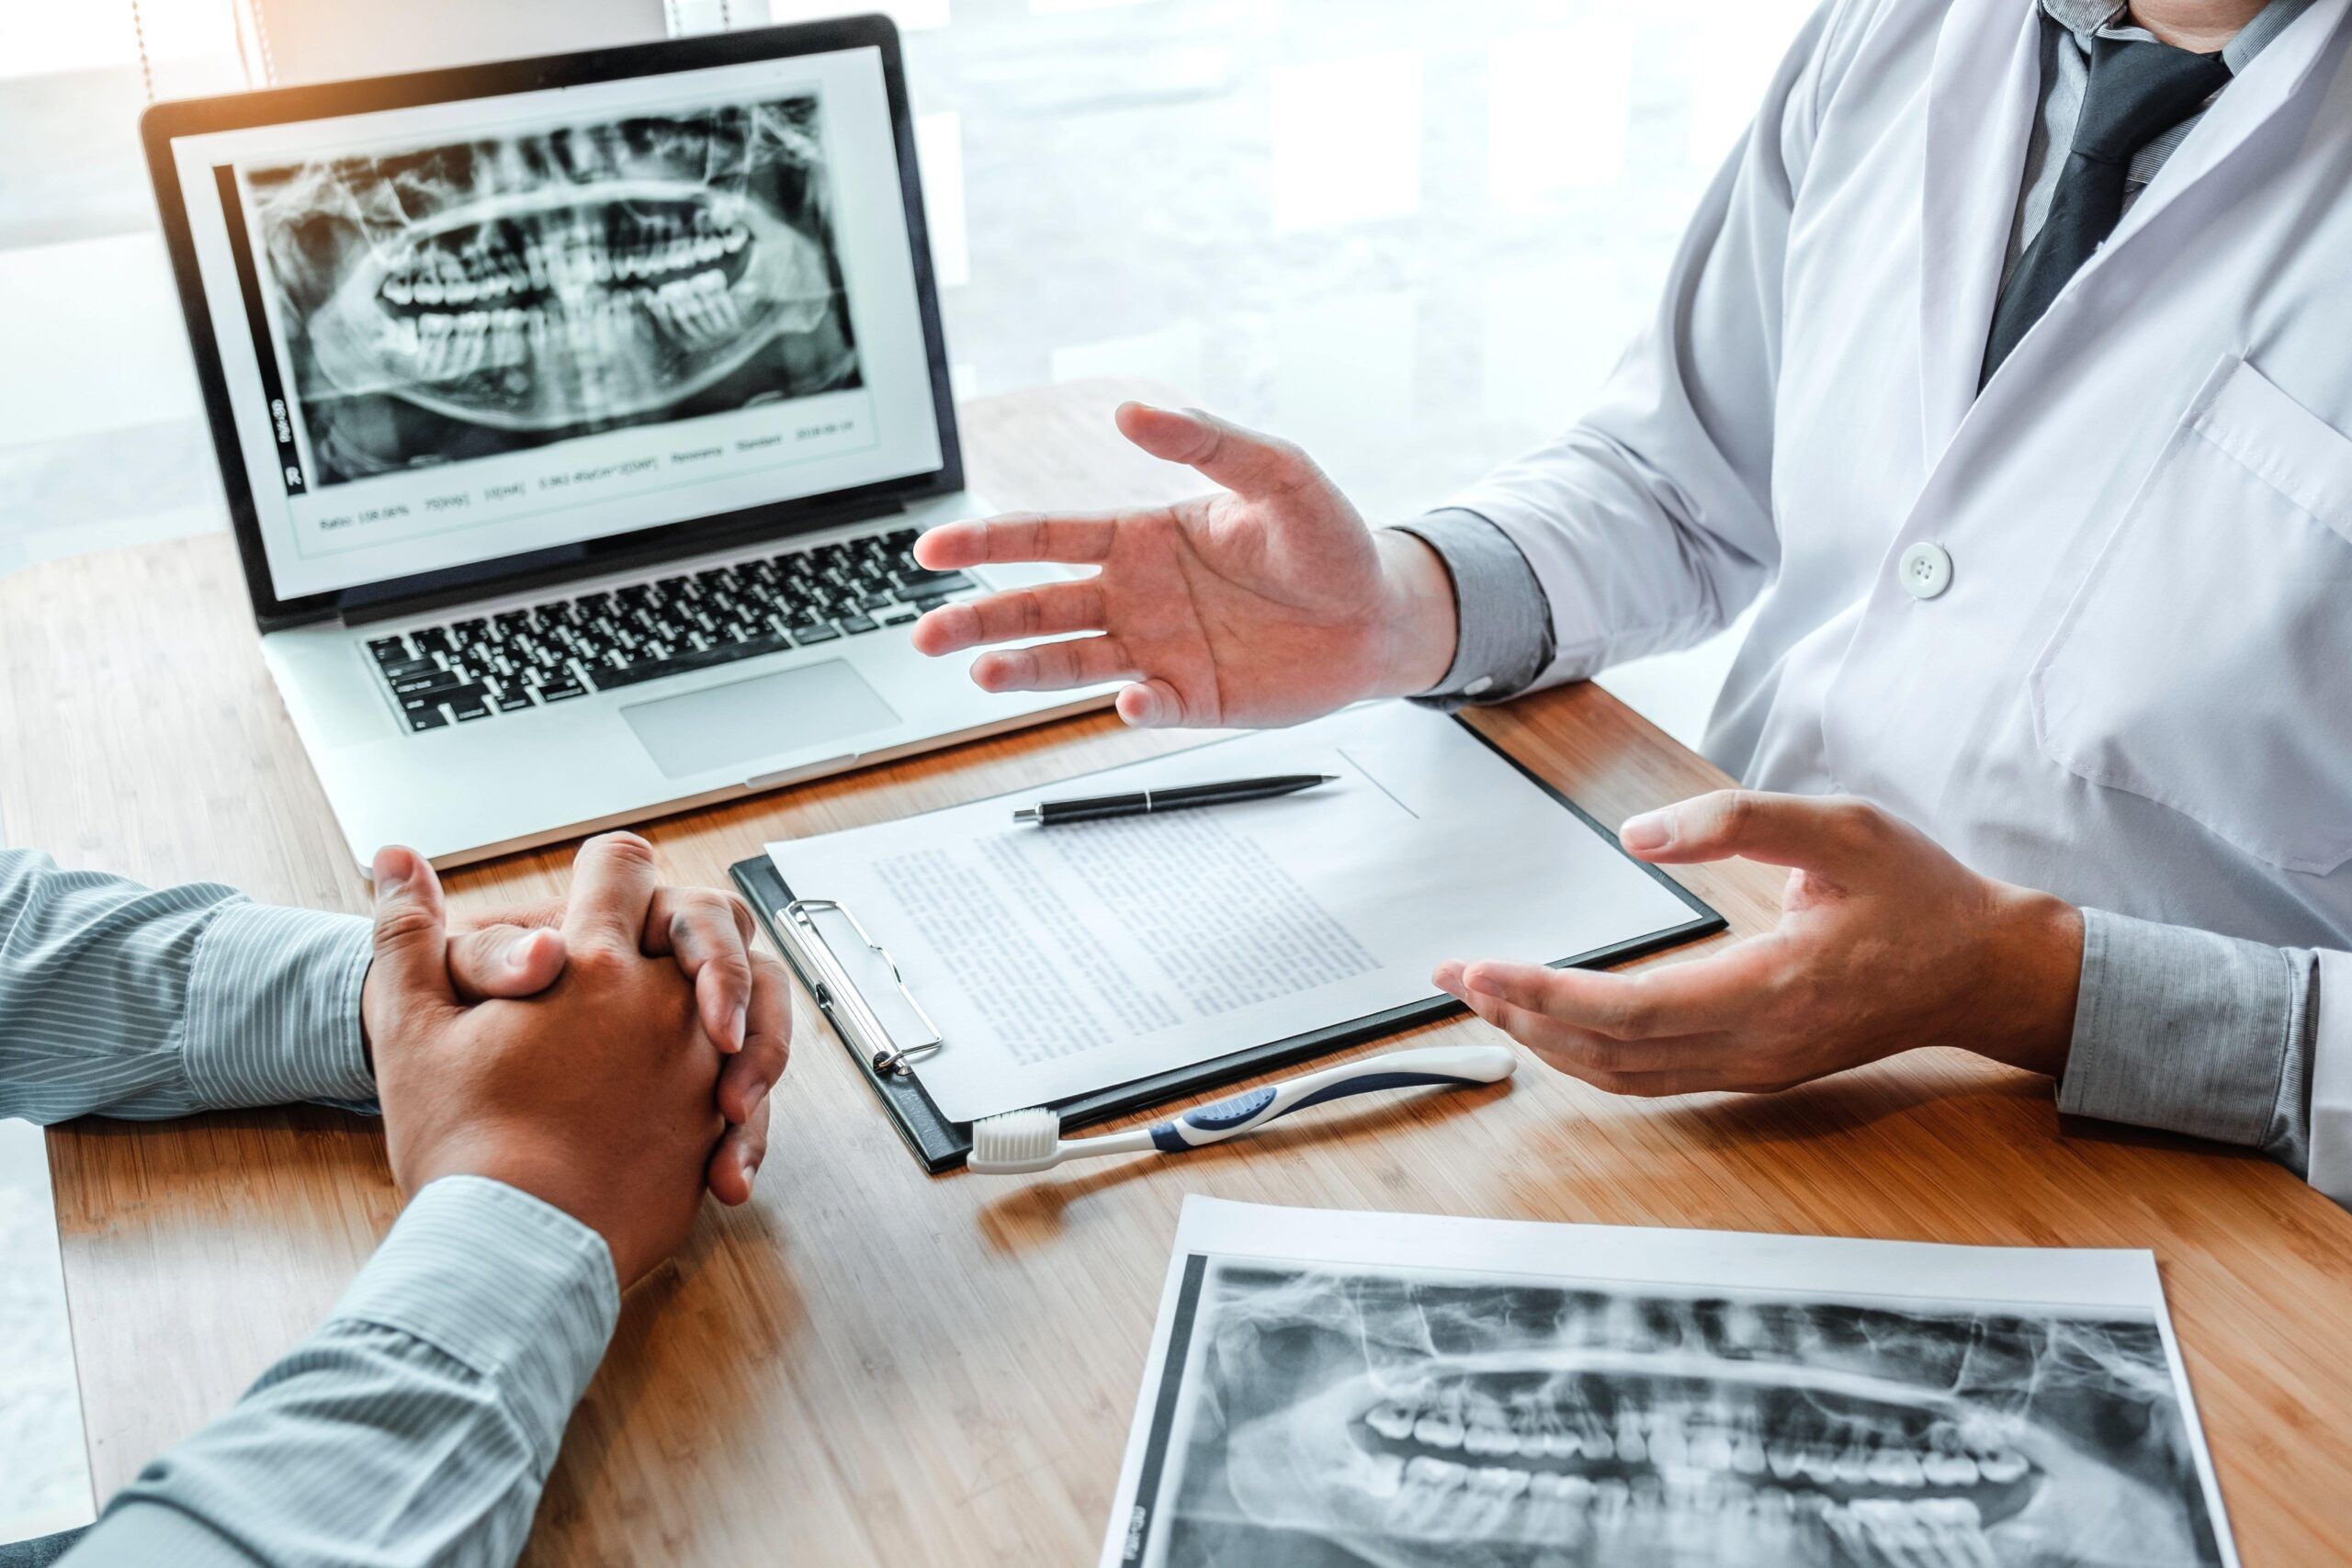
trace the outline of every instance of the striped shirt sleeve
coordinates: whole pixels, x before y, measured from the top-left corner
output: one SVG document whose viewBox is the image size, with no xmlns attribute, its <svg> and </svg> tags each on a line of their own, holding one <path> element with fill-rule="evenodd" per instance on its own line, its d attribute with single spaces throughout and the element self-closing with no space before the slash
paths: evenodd
<svg viewBox="0 0 2352 1568">
<path fill-rule="evenodd" d="M 421 1191 L 326 1323 L 277 1364 L 224 1416 L 146 1467 L 63 1561 L 76 1567 L 507 1564 L 519 1554 L 569 1416 L 603 1355 L 618 1312 L 618 1290 L 608 1251 L 597 1233 L 546 1203 L 495 1181 L 451 1177 Z M 308 1100 L 372 1108 L 374 1089 L 361 1045 L 358 1005 L 371 947 L 363 919 L 260 906 L 215 885 L 151 890 L 109 875 L 60 871 L 45 855 L 0 850 L 0 1114 L 48 1122 L 92 1112 L 148 1120 L 210 1109 Z"/>
<path fill-rule="evenodd" d="M 453 1176 L 423 1189 L 323 1326 L 267 1371 L 232 1411 L 149 1465 L 114 1499 L 95 1529 L 62 1562 L 70 1568 L 164 1563 L 243 1568 L 385 1568 L 511 1564 L 521 1551 L 568 1418 L 604 1354 L 618 1314 L 618 1290 L 608 1251 L 598 1235 L 556 1209 L 499 1182 Z"/>
<path fill-rule="evenodd" d="M 0 848 L 0 1115 L 48 1123 L 91 1112 L 132 1119 L 161 1119 L 205 1110 L 312 1100 L 372 1110 L 375 1092 L 361 1045 L 359 999 L 370 953 L 368 924 L 356 917 L 258 906 L 225 886 L 200 884 L 154 891 L 105 874 L 61 871 L 46 855 Z"/>
</svg>

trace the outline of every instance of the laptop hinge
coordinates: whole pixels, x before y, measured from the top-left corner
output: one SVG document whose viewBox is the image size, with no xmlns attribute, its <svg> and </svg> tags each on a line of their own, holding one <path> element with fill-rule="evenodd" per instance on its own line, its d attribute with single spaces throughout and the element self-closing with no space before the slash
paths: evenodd
<svg viewBox="0 0 2352 1568">
<path fill-rule="evenodd" d="M 905 513 L 907 502 L 888 496 L 864 498 L 832 507 L 796 509 L 789 532 L 778 533 L 771 526 L 753 526 L 729 534 L 694 536 L 633 549 L 616 548 L 588 555 L 584 546 L 569 546 L 515 557 L 516 570 L 491 581 L 448 581 L 449 573 L 431 574 L 348 591 L 337 611 L 343 625 L 358 626 L 616 572 L 627 572 L 669 561 L 766 542 L 785 547 L 793 537 L 845 525 Z"/>
</svg>

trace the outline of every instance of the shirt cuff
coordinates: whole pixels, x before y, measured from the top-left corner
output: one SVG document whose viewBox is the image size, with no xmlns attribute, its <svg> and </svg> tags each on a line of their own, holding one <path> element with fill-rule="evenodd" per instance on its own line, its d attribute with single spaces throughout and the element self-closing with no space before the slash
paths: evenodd
<svg viewBox="0 0 2352 1568">
<path fill-rule="evenodd" d="M 2307 1174 L 2310 1182 L 2339 1203 L 2352 1209 L 2352 953 L 2328 950 L 2314 955 L 2312 1007 L 2314 1013 L 2312 1061 L 2307 1084 L 2310 1126 Z"/>
<path fill-rule="evenodd" d="M 552 1463 L 565 1426 L 602 1359 L 620 1312 L 618 1285 L 607 1247 L 598 1233 L 551 1205 L 501 1182 L 458 1175 L 430 1183 L 413 1199 L 390 1235 L 330 1316 L 330 1322 L 362 1322 L 409 1334 L 468 1366 L 501 1393 L 538 1457 L 542 1475 Z"/>
<path fill-rule="evenodd" d="M 372 950 L 369 921 L 356 917 L 239 902 L 221 907 L 209 922 L 197 948 L 190 979 L 184 1035 L 184 1067 L 200 1103 L 207 1108 L 249 1107 L 310 1100 L 372 1106 L 377 1091 L 362 1047 L 360 998 Z"/>
<path fill-rule="evenodd" d="M 2271 1143 L 2283 1072 L 2301 1028 L 2304 996 L 2290 953 L 2281 949 L 2184 927 L 2157 924 L 2086 908 L 2082 969 L 2072 1047 L 2056 1095 L 2061 1112 L 2173 1131 L 2252 1147 Z"/>
<path fill-rule="evenodd" d="M 1521 694 L 1553 660 L 1554 640 L 1550 605 L 1539 581 L 1518 546 L 1497 525 L 1473 512 L 1446 508 L 1399 527 L 1436 550 L 1451 575 L 1457 621 L 1457 644 L 1452 666 L 1438 685 L 1417 700 L 1441 707 L 1458 707 L 1470 701 L 1496 702 Z"/>
</svg>

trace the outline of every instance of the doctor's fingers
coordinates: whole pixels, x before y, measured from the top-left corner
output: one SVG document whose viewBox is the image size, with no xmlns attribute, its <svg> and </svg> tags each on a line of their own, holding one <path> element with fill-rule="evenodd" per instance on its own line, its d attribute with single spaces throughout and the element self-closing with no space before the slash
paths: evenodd
<svg viewBox="0 0 2352 1568">
<path fill-rule="evenodd" d="M 1255 432 L 1198 409 L 1171 411 L 1132 400 L 1120 406 L 1115 417 L 1122 434 L 1140 448 L 1163 460 L 1186 465 L 1218 485 L 1242 497 L 1267 498 L 1299 491 L 1324 480 L 1321 471 L 1305 451 L 1290 442 Z"/>
<path fill-rule="evenodd" d="M 1043 644 L 1034 648 L 997 650 L 981 656 L 972 666 L 972 678 L 988 692 L 1053 691 L 1132 678 L 1138 673 L 1122 639 L 1097 635 Z"/>
<path fill-rule="evenodd" d="M 1607 1093 L 1625 1098 L 1671 1098 L 1700 1093 L 1767 1092 L 1785 1085 L 1747 1081 L 1748 1077 L 1726 1066 L 1676 1066 L 1658 1070 L 1611 1074 L 1582 1069 L 1559 1052 L 1540 1050 L 1536 1051 L 1550 1066 Z"/>
<path fill-rule="evenodd" d="M 1816 797 L 1726 789 L 1704 795 L 1628 819 L 1621 829 L 1621 840 L 1627 851 L 1646 861 L 1666 863 L 1708 862 L 1736 857 L 1825 873 L 1834 877 L 1861 874 L 1883 863 L 1905 829 L 1896 819 L 1865 801 L 1845 796 Z"/>
<path fill-rule="evenodd" d="M 1738 942 L 1718 953 L 1628 975 L 1487 961 L 1444 966 L 1438 982 L 1468 1001 L 1481 993 L 1574 1028 L 1613 1039 L 1631 1040 L 1682 1035 L 1733 1027 L 1750 1017 L 1771 990 L 1780 961 L 1775 940 L 1768 935 Z"/>
<path fill-rule="evenodd" d="M 718 1108 L 730 1123 L 747 1124 L 764 1105 L 770 1093 L 788 1064 L 791 1026 L 789 976 L 781 961 L 767 953 L 755 951 L 748 955 L 752 978 L 743 1047 L 723 1065 L 717 1091 Z"/>
<path fill-rule="evenodd" d="M 912 550 L 918 562 L 931 570 L 952 570 L 978 565 L 1039 562 L 1083 565 L 1101 564 L 1111 552 L 1122 514 L 1114 511 L 1088 513 L 1008 513 L 986 519 L 955 521 L 933 529 L 919 537 Z"/>
<path fill-rule="evenodd" d="M 1651 1097 L 1743 1087 L 1739 1080 L 1749 1077 L 1738 1045 L 1728 1036 L 1715 1033 L 1631 1041 L 1619 1040 L 1565 1023 L 1546 1014 L 1502 1000 L 1489 993 L 1472 991 L 1466 1000 L 1479 1017 L 1530 1049 L 1555 1069 L 1612 1094 Z"/>
<path fill-rule="evenodd" d="M 948 604 L 926 613 L 914 627 L 912 637 L 917 651 L 934 657 L 983 644 L 1102 630 L 1106 623 L 1106 604 L 1099 582 L 1091 580 L 1006 592 L 976 601 Z"/>
</svg>

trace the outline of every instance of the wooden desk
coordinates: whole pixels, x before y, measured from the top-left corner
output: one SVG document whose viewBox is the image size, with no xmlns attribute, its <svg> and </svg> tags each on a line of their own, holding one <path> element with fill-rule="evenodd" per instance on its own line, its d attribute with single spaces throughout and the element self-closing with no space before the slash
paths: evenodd
<svg viewBox="0 0 2352 1568">
<path fill-rule="evenodd" d="M 1985 1243 L 2154 1248 L 2246 1562 L 2285 1568 L 2352 1559 L 2352 1218 L 2264 1159 L 2058 1122 L 2045 1084 L 1952 1053 L 1919 1054 L 1769 1100 L 1614 1100 L 1532 1064 L 1509 1089 L 1349 1110 L 1177 1162 L 1137 1160 L 1028 1180 L 922 1176 L 804 998 L 757 1202 L 708 1215 L 684 1258 L 631 1295 L 611 1353 L 571 1427 L 527 1560 L 539 1563 L 1045 1564 L 1091 1562 L 1103 1530 L 1180 1201 L 1190 1190 L 1276 1203 Z M 0 581 L 0 816 L 11 841 L 154 881 L 217 877 L 266 899 L 360 910 L 366 896 L 259 661 L 231 547 L 218 536 L 43 566 Z M 314 1325 L 394 1218 L 398 1204 L 373 1126 L 327 1111 L 288 1110 L 147 1126 L 85 1120 L 50 1135 L 92 1463 L 101 1497 L 233 1400 L 254 1374 Z M 1178 744 L 1094 717 L 649 826 L 671 881 L 713 885 L 761 842 L 906 815 Z M 1169 499 L 1187 479 L 1117 446 L 1105 416 L 1120 389 L 1097 383 L 986 400 L 967 413 L 975 480 L 1007 505 Z M 1484 714 L 1480 725 L 1606 821 L 1721 784 L 1722 776 L 1592 686 Z M 569 850 L 510 858 L 454 875 L 456 901 L 478 908 L 560 889 Z M 1778 872 L 1743 864 L 1693 871 L 1689 883 L 1748 933 L 1777 911 Z M 1484 1026 L 1461 1021 L 1420 1032 L 1478 1038 Z"/>
</svg>

